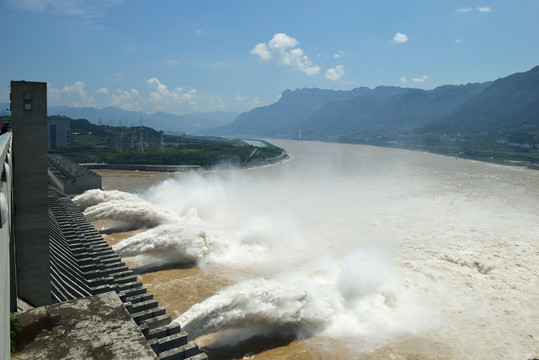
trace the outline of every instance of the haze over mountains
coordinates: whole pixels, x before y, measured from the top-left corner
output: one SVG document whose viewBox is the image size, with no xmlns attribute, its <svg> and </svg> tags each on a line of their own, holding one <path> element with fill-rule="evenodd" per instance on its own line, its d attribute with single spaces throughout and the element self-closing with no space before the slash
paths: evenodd
<svg viewBox="0 0 539 360">
<path fill-rule="evenodd" d="M 206 113 L 198 112 L 182 115 L 176 115 L 163 112 L 158 112 L 151 115 L 138 111 L 128 111 L 113 107 L 107 107 L 102 109 L 98 109 L 91 107 L 78 108 L 65 106 L 53 106 L 48 108 L 48 115 L 62 115 L 70 117 L 74 119 L 85 119 L 93 123 L 98 124 L 117 126 L 139 126 L 142 119 L 142 124 L 157 130 L 162 130 L 167 132 L 182 133 L 194 133 L 204 129 L 217 127 L 225 125 L 233 121 L 239 113 L 218 111 Z"/>
<path fill-rule="evenodd" d="M 142 119 L 142 125 L 172 133 L 183 133 L 205 135 L 296 138 L 321 140 L 356 142 L 375 137 L 392 138 L 403 134 L 436 132 L 447 133 L 477 133 L 481 132 L 526 133 L 539 137 L 539 65 L 526 72 L 518 73 L 490 82 L 441 86 L 431 90 L 385 86 L 380 86 L 373 89 L 362 87 L 346 91 L 325 90 L 316 88 L 309 89 L 285 90 L 276 103 L 239 114 L 231 112 L 194 113 L 183 115 L 177 115 L 161 112 L 150 115 L 141 112 L 127 111 L 112 107 L 102 109 L 61 106 L 49 107 L 48 115 L 64 115 L 76 119 L 87 119 L 92 123 L 117 126 L 139 126 Z"/>
<path fill-rule="evenodd" d="M 337 91 L 314 89 L 285 90 L 279 102 L 241 114 L 233 122 L 225 126 L 208 132 L 215 135 L 269 136 L 291 138 L 298 138 L 300 131 L 303 139 L 338 140 L 345 138 L 394 135 L 405 132 L 416 131 L 422 132 L 431 131 L 453 132 L 503 130 L 539 131 L 539 66 L 526 72 L 515 74 L 490 82 L 461 85 L 444 85 L 428 91 L 419 89 L 381 86 L 374 89 L 359 88 L 348 91 Z"/>
</svg>

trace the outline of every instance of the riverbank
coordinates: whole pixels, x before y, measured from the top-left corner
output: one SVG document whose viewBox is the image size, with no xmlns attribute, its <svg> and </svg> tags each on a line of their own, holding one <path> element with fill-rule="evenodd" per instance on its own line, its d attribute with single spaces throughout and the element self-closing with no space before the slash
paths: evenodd
<svg viewBox="0 0 539 360">
<path fill-rule="evenodd" d="M 185 172 L 193 170 L 198 170 L 202 167 L 199 165 L 157 165 L 135 164 L 116 164 L 94 163 L 81 163 L 79 165 L 89 170 L 118 170 L 139 171 L 162 172 Z"/>
<path fill-rule="evenodd" d="M 409 146 L 389 146 L 369 144 L 364 144 L 367 145 L 376 146 L 389 148 L 394 149 L 412 150 L 413 151 L 426 152 L 434 154 L 447 156 L 452 157 L 459 159 L 466 159 L 479 161 L 498 164 L 501 165 L 517 166 L 526 167 L 535 170 L 539 170 L 539 162 L 534 162 L 526 160 L 506 158 L 502 158 L 494 156 L 486 155 L 483 156 L 473 155 L 460 151 L 456 153 L 449 151 L 437 151 L 430 148 L 425 147 Z M 500 153 L 494 153 L 496 154 L 500 155 Z"/>
<path fill-rule="evenodd" d="M 137 164 L 116 164 L 94 163 L 83 163 L 78 164 L 88 170 L 117 170 L 136 171 L 159 172 L 183 172 L 194 171 L 203 169 L 206 170 L 210 170 L 215 168 L 219 168 L 220 165 L 208 167 L 209 166 L 193 165 L 159 165 Z M 280 155 L 260 161 L 249 163 L 241 164 L 239 168 L 250 168 L 276 164 L 287 160 L 290 156 L 283 150 Z"/>
<path fill-rule="evenodd" d="M 539 162 L 515 159 L 507 158 L 502 158 L 491 156 L 479 156 L 467 154 L 462 152 L 438 151 L 431 148 L 419 146 L 407 146 L 403 144 L 387 144 L 367 143 L 349 142 L 345 141 L 343 142 L 327 140 L 328 141 L 311 139 L 300 140 L 302 141 L 311 142 L 316 142 L 353 145 L 368 146 L 378 147 L 387 149 L 406 150 L 453 157 L 457 159 L 466 159 L 503 165 L 525 167 L 534 170 L 539 170 Z M 293 141 L 295 140 L 273 138 L 269 138 L 264 141 L 278 140 Z"/>
</svg>

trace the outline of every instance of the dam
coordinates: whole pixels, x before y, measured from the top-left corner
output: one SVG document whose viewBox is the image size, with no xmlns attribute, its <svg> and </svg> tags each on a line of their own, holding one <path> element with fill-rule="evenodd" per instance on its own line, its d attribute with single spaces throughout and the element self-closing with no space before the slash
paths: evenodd
<svg viewBox="0 0 539 360">
<path fill-rule="evenodd" d="M 2 282 L 0 345 L 2 351 L 1 358 L 10 358 L 9 312 L 16 313 L 22 324 L 22 331 L 11 354 L 12 359 L 54 358 L 161 359 L 184 359 L 199 360 L 208 358 L 178 325 L 171 323 L 171 317 L 119 257 L 72 202 L 69 196 L 91 188 L 101 188 L 101 177 L 58 156 L 47 156 L 46 104 L 46 83 L 12 81 L 11 86 L 12 131 L 0 136 L 0 156 L 3 164 L 0 188 L 0 236 L 2 263 L 0 274 Z"/>
</svg>

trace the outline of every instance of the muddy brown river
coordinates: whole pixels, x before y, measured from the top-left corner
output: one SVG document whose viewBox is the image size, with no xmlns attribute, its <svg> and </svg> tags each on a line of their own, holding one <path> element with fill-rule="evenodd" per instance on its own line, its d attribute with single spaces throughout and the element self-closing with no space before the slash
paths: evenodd
<svg viewBox="0 0 539 360">
<path fill-rule="evenodd" d="M 430 359 L 492 358 L 529 359 L 539 356 L 539 280 L 536 262 L 539 251 L 539 172 L 520 167 L 505 166 L 417 152 L 360 146 L 277 140 L 273 143 L 288 150 L 293 159 L 280 165 L 255 169 L 173 174 L 167 173 L 95 170 L 103 179 L 104 195 L 98 200 L 90 200 L 86 213 L 98 230 L 114 228 L 119 221 L 131 230 L 104 235 L 132 268 L 142 268 L 140 278 L 173 318 L 195 334 L 197 343 L 214 359 Z M 112 190 L 127 192 L 134 196 L 113 195 Z"/>
</svg>

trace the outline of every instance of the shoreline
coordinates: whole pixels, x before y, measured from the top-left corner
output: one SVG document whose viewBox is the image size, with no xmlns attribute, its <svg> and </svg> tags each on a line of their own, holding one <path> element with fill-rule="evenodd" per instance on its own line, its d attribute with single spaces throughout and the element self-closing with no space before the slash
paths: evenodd
<svg viewBox="0 0 539 360">
<path fill-rule="evenodd" d="M 219 164 L 214 166 L 206 167 L 199 165 L 158 165 L 136 164 L 81 163 L 79 165 L 89 170 L 117 170 L 136 171 L 159 172 L 168 172 L 177 173 L 201 170 L 215 170 L 220 168 Z M 509 160 L 472 156 L 461 154 L 457 155 L 440 152 L 435 152 L 426 150 L 403 147 L 387 146 L 368 144 L 341 142 L 326 141 L 318 140 L 298 140 L 306 142 L 325 142 L 330 143 L 379 147 L 389 149 L 405 150 L 432 154 L 453 157 L 458 160 L 462 159 L 467 160 L 472 160 L 501 165 L 506 166 L 514 166 L 534 170 L 539 170 L 539 163 L 532 163 L 520 160 Z M 286 149 L 282 149 L 281 155 L 254 163 L 242 164 L 237 168 L 241 169 L 249 169 L 280 164 L 293 158 L 288 153 Z M 264 141 L 279 140 L 299 141 L 292 139 L 270 138 L 257 138 L 255 139 Z"/>
<path fill-rule="evenodd" d="M 118 170 L 137 171 L 160 172 L 186 172 L 196 170 L 213 170 L 219 168 L 219 164 L 208 167 L 204 167 L 200 165 L 167 165 L 133 164 L 117 164 L 95 163 L 81 163 L 78 165 L 88 170 Z M 287 150 L 282 150 L 281 154 L 277 156 L 253 163 L 240 164 L 239 168 L 243 169 L 247 169 L 265 166 L 272 165 L 288 160 L 290 157 L 286 151 Z"/>
<path fill-rule="evenodd" d="M 406 147 L 390 146 L 371 144 L 344 142 L 329 141 L 310 139 L 302 139 L 302 140 L 278 138 L 264 138 L 265 141 L 272 140 L 288 140 L 293 141 L 316 142 L 353 145 L 368 146 L 390 149 L 404 150 L 420 152 L 425 152 L 430 154 L 441 155 L 451 157 L 458 159 L 474 160 L 484 162 L 507 166 L 512 166 L 525 167 L 532 170 L 539 170 L 539 163 L 520 160 L 500 159 L 488 157 L 483 157 L 460 154 L 457 155 L 448 153 L 431 151 L 424 149 Z"/>
<path fill-rule="evenodd" d="M 424 149 L 417 149 L 405 147 L 384 146 L 380 145 L 362 144 L 357 145 L 363 145 L 380 147 L 392 149 L 397 149 L 415 151 L 424 152 L 451 157 L 455 157 L 457 159 L 462 159 L 473 160 L 501 165 L 510 166 L 514 166 L 525 167 L 529 169 L 535 170 L 539 170 L 539 163 L 532 163 L 528 161 L 521 160 L 499 159 L 491 157 L 486 157 L 474 156 L 462 154 L 452 154 L 443 152 L 439 152 L 431 151 Z"/>
</svg>

